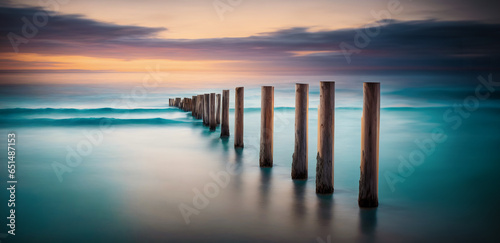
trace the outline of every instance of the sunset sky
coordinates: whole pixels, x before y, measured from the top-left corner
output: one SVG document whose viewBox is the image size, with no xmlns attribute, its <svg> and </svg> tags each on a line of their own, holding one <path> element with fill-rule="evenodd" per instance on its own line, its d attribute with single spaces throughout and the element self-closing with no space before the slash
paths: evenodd
<svg viewBox="0 0 500 243">
<path fill-rule="evenodd" d="M 146 67 L 161 66 L 163 71 L 176 75 L 189 74 L 191 80 L 199 79 L 201 75 L 242 77 L 246 76 L 321 75 L 358 73 L 423 72 L 486 71 L 499 69 L 494 65 L 499 56 L 500 18 L 496 16 L 500 5 L 497 1 L 443 1 L 421 0 L 382 1 L 364 0 L 357 1 L 325 0 L 304 1 L 294 0 L 250 0 L 234 1 L 220 0 L 178 1 L 88 0 L 84 1 L 68 0 L 50 1 L 21 0 L 4 2 L 0 9 L 0 73 L 39 73 L 144 72 Z M 43 22 L 45 15 L 47 22 L 37 28 L 32 37 L 23 35 L 25 20 Z M 346 46 L 357 48 L 346 58 Z M 3 79 L 2 84 L 15 81 Z"/>
</svg>

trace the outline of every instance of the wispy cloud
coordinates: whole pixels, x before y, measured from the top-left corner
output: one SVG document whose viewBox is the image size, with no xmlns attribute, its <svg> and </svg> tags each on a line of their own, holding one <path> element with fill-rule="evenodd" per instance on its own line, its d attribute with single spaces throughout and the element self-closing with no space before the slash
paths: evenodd
<svg viewBox="0 0 500 243">
<path fill-rule="evenodd" d="M 496 63 L 500 55 L 500 24 L 486 23 L 474 21 L 449 21 L 429 20 L 407 21 L 379 21 L 380 33 L 370 39 L 369 43 L 358 53 L 352 56 L 352 62 L 348 63 L 339 47 L 342 42 L 353 44 L 355 36 L 365 28 L 319 31 L 312 31 L 304 27 L 296 27 L 239 38 L 181 39 L 168 39 L 156 37 L 158 33 L 167 29 L 104 23 L 77 15 L 55 15 L 50 18 L 50 22 L 40 30 L 37 36 L 19 47 L 20 53 L 33 53 L 47 55 L 74 55 L 104 58 L 114 58 L 126 60 L 139 59 L 162 59 L 187 61 L 224 60 L 237 61 L 226 63 L 218 68 L 235 70 L 270 73 L 285 73 L 324 74 L 340 72 L 415 71 L 498 70 Z M 13 52 L 7 36 L 8 32 L 19 33 L 23 25 L 21 18 L 30 16 L 43 9 L 27 7 L 23 8 L 3 7 L 0 11 L 0 52 L 5 53 Z"/>
</svg>

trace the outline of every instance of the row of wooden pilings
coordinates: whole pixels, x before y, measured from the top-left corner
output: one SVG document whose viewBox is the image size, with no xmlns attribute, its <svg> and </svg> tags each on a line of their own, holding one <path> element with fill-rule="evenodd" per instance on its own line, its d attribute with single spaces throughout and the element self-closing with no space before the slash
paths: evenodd
<svg viewBox="0 0 500 243">
<path fill-rule="evenodd" d="M 361 155 L 358 203 L 360 207 L 378 207 L 378 174 L 379 140 L 380 108 L 380 83 L 363 83 L 363 110 L 361 120 Z M 323 81 L 320 85 L 320 100 L 318 110 L 318 133 L 316 179 L 316 193 L 321 194 L 331 194 L 334 190 L 334 132 L 335 110 L 335 82 Z M 213 93 L 194 96 L 190 98 L 182 98 L 169 99 L 169 105 L 178 107 L 186 111 L 191 111 L 193 116 L 198 119 L 203 119 L 203 124 L 209 126 L 211 130 L 215 130 L 218 124 L 221 124 L 221 137 L 229 137 L 229 90 L 223 90 L 221 103 L 221 95 Z M 309 100 L 309 84 L 296 84 L 295 115 L 295 143 L 292 162 L 291 177 L 295 180 L 306 180 L 308 176 L 308 122 Z M 262 86 L 261 91 L 261 119 L 260 152 L 259 160 L 261 167 L 273 167 L 274 96 L 274 86 Z M 244 92 L 244 87 L 236 87 L 235 92 L 235 132 L 234 147 L 239 148 L 244 147 L 243 138 Z"/>
</svg>

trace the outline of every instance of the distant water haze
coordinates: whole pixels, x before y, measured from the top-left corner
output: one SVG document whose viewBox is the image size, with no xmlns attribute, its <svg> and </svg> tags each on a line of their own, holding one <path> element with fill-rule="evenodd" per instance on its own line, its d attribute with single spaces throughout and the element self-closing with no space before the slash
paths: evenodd
<svg viewBox="0 0 500 243">
<path fill-rule="evenodd" d="M 319 81 L 336 81 L 336 107 L 362 107 L 362 82 L 380 82 L 382 95 L 381 102 L 381 107 L 422 107 L 451 106 L 456 103 L 462 103 L 467 96 L 474 95 L 475 89 L 479 83 L 477 79 L 478 74 L 438 75 L 356 75 L 308 76 L 235 76 L 227 77 L 215 75 L 208 75 L 204 76 L 194 75 L 182 77 L 165 73 L 161 75 L 162 81 L 158 82 L 158 86 L 146 88 L 142 87 L 143 79 L 148 76 L 146 72 L 127 74 L 105 73 L 82 74 L 78 73 L 24 74 L 1 74 L 3 81 L 0 100 L 0 108 L 77 108 L 81 109 L 96 108 L 117 108 L 121 109 L 138 108 L 165 108 L 168 104 L 168 98 L 179 97 L 190 97 L 194 95 L 213 92 L 221 93 L 223 89 L 230 89 L 230 107 L 234 109 L 234 87 L 245 86 L 245 107 L 260 108 L 260 85 L 275 85 L 275 107 L 293 107 L 295 103 L 295 83 L 310 83 L 310 108 L 317 108 L 319 101 Z M 481 106 L 496 106 L 500 97 L 499 92 L 493 92 L 488 100 L 481 101 Z M 62 82 L 68 79 L 73 80 L 72 84 Z"/>
</svg>

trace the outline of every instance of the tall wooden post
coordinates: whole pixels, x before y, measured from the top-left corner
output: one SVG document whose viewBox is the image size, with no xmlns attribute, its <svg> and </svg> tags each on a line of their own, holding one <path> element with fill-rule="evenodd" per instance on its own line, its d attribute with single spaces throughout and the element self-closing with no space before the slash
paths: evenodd
<svg viewBox="0 0 500 243">
<path fill-rule="evenodd" d="M 273 167 L 273 141 L 274 119 L 274 86 L 263 86 L 261 89 L 261 119 L 260 154 L 260 167 Z"/>
<path fill-rule="evenodd" d="M 221 137 L 228 137 L 230 136 L 229 125 L 229 99 L 230 91 L 228 90 L 223 90 L 222 95 L 222 110 Z"/>
<path fill-rule="evenodd" d="M 204 94 L 204 107 L 203 124 L 207 126 L 209 125 L 209 104 L 210 106 L 209 98 L 209 94 Z"/>
<path fill-rule="evenodd" d="M 292 168 L 291 175 L 292 179 L 298 179 L 303 180 L 307 179 L 308 175 L 308 118 L 309 96 L 309 84 L 296 84 L 295 114 L 295 144 L 292 163 Z"/>
<path fill-rule="evenodd" d="M 221 119 L 220 121 L 221 115 L 221 94 L 216 94 L 216 123 L 217 125 L 221 123 Z"/>
<path fill-rule="evenodd" d="M 317 169 L 316 170 L 316 193 L 323 194 L 332 194 L 334 190 L 333 184 L 334 174 L 334 123 L 335 101 L 335 82 L 320 82 L 320 101 L 318 127 L 319 125 L 318 140 Z"/>
<path fill-rule="evenodd" d="M 237 87 L 235 90 L 235 135 L 234 146 L 237 147 L 244 147 L 243 138 L 243 134 L 244 128 L 243 130 L 244 120 L 244 87 Z"/>
<path fill-rule="evenodd" d="M 216 128 L 217 125 L 216 122 L 215 99 L 215 93 L 210 93 L 210 97 L 209 118 L 209 127 L 211 131 L 214 131 Z"/>
<path fill-rule="evenodd" d="M 380 113 L 380 83 L 364 83 L 363 88 L 363 110 L 361 122 L 361 162 L 360 171 L 359 192 L 358 205 L 361 207 L 378 207 L 378 178 L 379 156 L 379 135 Z"/>
</svg>

